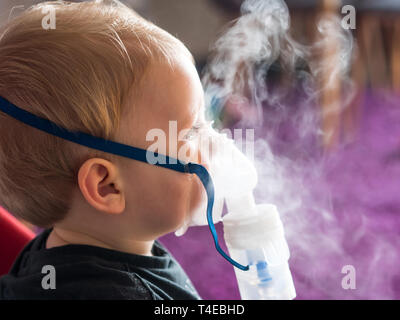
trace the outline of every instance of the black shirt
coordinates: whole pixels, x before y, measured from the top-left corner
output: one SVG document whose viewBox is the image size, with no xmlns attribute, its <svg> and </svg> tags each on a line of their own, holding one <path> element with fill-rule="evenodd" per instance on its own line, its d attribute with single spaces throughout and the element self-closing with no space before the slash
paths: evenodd
<svg viewBox="0 0 400 320">
<path fill-rule="evenodd" d="M 46 249 L 45 244 L 51 229 L 44 231 L 27 244 L 14 263 L 9 273 L 0 278 L 0 299 L 110 299 L 138 299 L 142 300 L 157 299 L 201 299 L 185 273 L 178 263 L 164 247 L 156 240 L 153 246 L 152 251 L 153 256 L 136 255 L 99 247 L 87 245 L 67 245 Z M 42 268 L 47 265 L 53 266 L 55 273 L 55 289 L 43 289 L 42 280 L 50 274 L 48 267 Z"/>
</svg>

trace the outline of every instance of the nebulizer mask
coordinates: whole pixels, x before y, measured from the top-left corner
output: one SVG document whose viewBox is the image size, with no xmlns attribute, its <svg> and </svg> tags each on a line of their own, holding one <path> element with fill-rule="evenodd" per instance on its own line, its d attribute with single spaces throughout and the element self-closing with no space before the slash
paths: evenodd
<svg viewBox="0 0 400 320">
<path fill-rule="evenodd" d="M 252 192 L 257 182 L 257 174 L 253 165 L 239 150 L 231 139 L 215 131 L 209 123 L 205 124 L 199 132 L 198 146 L 202 156 L 206 158 L 208 165 L 208 169 L 197 163 L 187 163 L 161 154 L 92 136 L 82 132 L 69 131 L 44 118 L 39 117 L 16 106 L 0 96 L 0 111 L 34 128 L 64 139 L 90 148 L 159 166 L 168 169 L 183 173 L 196 175 L 200 180 L 206 192 L 207 200 L 204 207 L 200 206 L 177 232 L 178 236 L 183 234 L 190 225 L 208 225 L 214 240 L 215 247 L 220 254 L 235 267 L 240 292 L 243 299 L 293 299 L 296 295 L 288 263 L 289 251 L 285 238 L 282 224 L 275 206 L 267 204 L 256 205 L 253 196 Z M 224 237 L 229 250 L 230 256 L 221 249 L 214 224 L 222 219 L 224 226 Z M 229 213 L 222 217 L 222 210 L 225 201 Z M 148 159 L 159 159 L 154 164 Z"/>
<path fill-rule="evenodd" d="M 235 271 L 242 299 L 293 299 L 296 295 L 291 274 L 288 263 L 290 253 L 284 234 L 284 230 L 276 206 L 269 204 L 256 204 L 253 195 L 253 191 L 257 184 L 258 176 L 254 165 L 227 135 L 219 133 L 212 128 L 211 122 L 205 122 L 200 128 L 193 140 L 202 158 L 207 164 L 208 173 L 213 183 L 213 205 L 211 215 L 206 206 L 210 199 L 189 216 L 182 227 L 175 232 L 177 236 L 183 235 L 188 227 L 193 226 L 209 225 L 214 238 L 217 250 L 226 258 L 219 246 L 214 227 L 214 223 L 223 222 L 224 238 L 230 253 L 229 261 L 236 267 Z M 222 216 L 225 203 L 228 213 Z M 207 216 L 203 213 L 207 211 Z"/>
</svg>

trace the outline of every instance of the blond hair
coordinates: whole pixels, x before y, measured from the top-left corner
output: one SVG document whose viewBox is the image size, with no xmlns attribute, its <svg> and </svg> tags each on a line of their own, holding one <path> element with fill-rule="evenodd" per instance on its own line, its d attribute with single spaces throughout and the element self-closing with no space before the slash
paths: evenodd
<svg viewBox="0 0 400 320">
<path fill-rule="evenodd" d="M 164 31 L 142 18 L 129 8 L 116 1 L 95 1 L 79 3 L 59 2 L 44 2 L 32 7 L 0 29 L 0 95 L 20 107 L 70 130 L 76 130 L 107 139 L 114 139 L 119 127 L 124 105 L 131 93 L 139 90 L 141 81 L 150 63 L 156 58 L 170 63 L 179 41 Z M 0 112 L 0 204 L 15 215 L 38 226 L 47 227 L 63 219 L 70 209 L 73 191 L 77 184 L 77 173 L 83 161 L 100 153 L 85 148 L 85 154 L 78 153 L 77 145 L 36 130 L 13 119 Z M 42 27 L 43 7 L 56 9 L 56 28 L 47 30 Z M 103 153 L 102 158 L 113 159 Z"/>
</svg>

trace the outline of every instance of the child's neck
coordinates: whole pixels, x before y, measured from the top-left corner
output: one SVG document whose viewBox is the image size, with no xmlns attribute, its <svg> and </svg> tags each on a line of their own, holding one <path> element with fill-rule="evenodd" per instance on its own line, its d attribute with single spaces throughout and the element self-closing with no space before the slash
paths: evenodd
<svg viewBox="0 0 400 320">
<path fill-rule="evenodd" d="M 72 244 L 90 245 L 125 252 L 135 254 L 150 256 L 153 255 L 151 251 L 154 241 L 136 241 L 132 240 L 115 242 L 111 241 L 100 240 L 98 237 L 81 232 L 59 227 L 53 227 L 53 229 L 48 237 L 46 244 L 47 249 L 54 247 L 67 245 Z"/>
</svg>

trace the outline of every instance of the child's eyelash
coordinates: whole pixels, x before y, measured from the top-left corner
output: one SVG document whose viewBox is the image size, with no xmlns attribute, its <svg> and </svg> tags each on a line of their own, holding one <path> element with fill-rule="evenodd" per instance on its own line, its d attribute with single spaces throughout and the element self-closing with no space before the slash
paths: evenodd
<svg viewBox="0 0 400 320">
<path fill-rule="evenodd" d="M 192 127 L 187 133 L 184 138 L 189 140 L 192 139 L 195 135 L 199 133 L 199 131 L 207 127 L 208 123 L 206 122 L 197 122 L 199 123 L 195 123 Z"/>
<path fill-rule="evenodd" d="M 204 124 L 196 124 L 192 126 L 191 130 L 193 130 L 197 131 L 204 127 Z"/>
<path fill-rule="evenodd" d="M 193 126 L 185 135 L 184 139 L 186 140 L 190 140 L 194 138 L 195 135 L 199 132 L 200 128 L 199 126 Z"/>
</svg>

